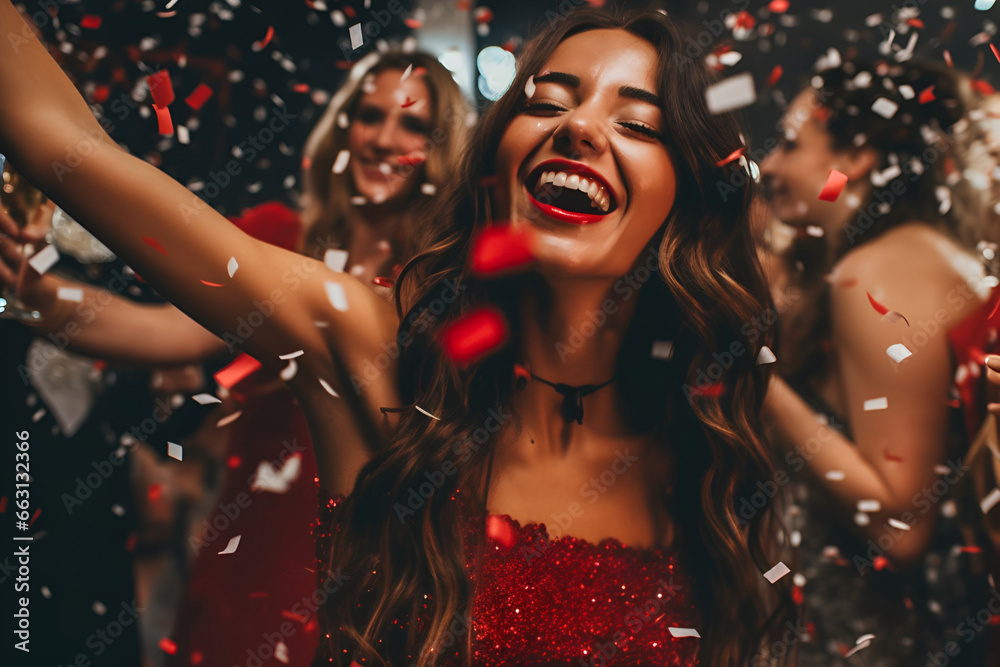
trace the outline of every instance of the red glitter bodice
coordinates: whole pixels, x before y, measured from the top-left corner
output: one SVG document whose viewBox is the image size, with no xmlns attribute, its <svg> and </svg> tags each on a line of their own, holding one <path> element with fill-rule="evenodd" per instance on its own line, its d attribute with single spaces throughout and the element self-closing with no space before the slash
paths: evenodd
<svg viewBox="0 0 1000 667">
<path fill-rule="evenodd" d="M 473 631 L 472 646 L 475 665 L 651 665 L 690 667 L 698 664 L 699 637 L 691 636 L 701 623 L 693 602 L 692 580 L 681 569 L 679 554 L 675 549 L 637 549 L 610 537 L 597 544 L 570 536 L 550 540 L 545 524 L 529 523 L 523 526 L 509 516 L 489 515 L 486 528 L 486 547 L 477 572 L 471 547 L 465 558 L 470 579 L 478 581 L 471 619 L 457 617 L 450 630 L 456 635 L 453 647 L 464 644 L 464 632 Z M 339 531 L 337 508 L 342 498 L 338 496 L 321 503 L 316 533 L 320 572 L 328 565 L 331 531 Z M 315 665 L 327 664 L 333 660 L 322 640 Z M 455 652 L 443 657 L 442 664 L 458 664 Z M 467 521 L 465 531 L 477 531 L 476 521 Z M 323 627 L 321 637 L 334 630 Z"/>
</svg>

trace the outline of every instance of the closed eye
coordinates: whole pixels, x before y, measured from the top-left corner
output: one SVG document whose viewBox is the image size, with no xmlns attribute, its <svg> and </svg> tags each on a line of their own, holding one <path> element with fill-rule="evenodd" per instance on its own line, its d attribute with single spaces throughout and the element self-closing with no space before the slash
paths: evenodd
<svg viewBox="0 0 1000 667">
<path fill-rule="evenodd" d="M 619 122 L 619 125 L 631 131 L 662 142 L 666 143 L 666 137 L 651 127 L 640 123 L 628 122 Z"/>
<path fill-rule="evenodd" d="M 564 107 L 553 103 L 545 102 L 528 102 L 523 105 L 521 109 L 524 112 L 552 112 L 567 111 Z"/>
</svg>

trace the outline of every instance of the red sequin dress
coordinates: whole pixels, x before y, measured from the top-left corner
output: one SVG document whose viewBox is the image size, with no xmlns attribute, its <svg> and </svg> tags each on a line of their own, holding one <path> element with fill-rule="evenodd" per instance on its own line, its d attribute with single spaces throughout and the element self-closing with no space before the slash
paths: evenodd
<svg viewBox="0 0 1000 667">
<path fill-rule="evenodd" d="M 476 531 L 486 534 L 486 549 L 477 572 L 473 547 L 467 548 L 465 563 L 471 581 L 478 579 L 470 626 L 463 614 L 458 614 L 450 629 L 456 635 L 454 646 L 464 645 L 464 632 L 473 632 L 472 648 L 474 665 L 652 665 L 683 667 L 698 665 L 699 638 L 691 631 L 701 629 L 701 620 L 695 608 L 692 578 L 682 570 L 677 549 L 632 548 L 611 537 L 596 544 L 569 535 L 551 540 L 544 524 L 529 523 L 522 526 L 508 515 L 490 515 L 485 528 L 467 520 L 464 529 L 474 539 Z M 316 531 L 319 572 L 327 566 L 332 532 L 341 529 L 337 511 L 341 496 L 322 501 Z M 332 628 L 323 628 L 315 666 L 333 663 L 331 651 L 322 638 Z M 454 651 L 441 657 L 441 664 L 460 664 Z M 463 504 L 462 516 L 469 516 L 467 501 L 458 492 L 454 500 Z M 416 663 L 416 655 L 410 655 L 408 664 Z"/>
</svg>

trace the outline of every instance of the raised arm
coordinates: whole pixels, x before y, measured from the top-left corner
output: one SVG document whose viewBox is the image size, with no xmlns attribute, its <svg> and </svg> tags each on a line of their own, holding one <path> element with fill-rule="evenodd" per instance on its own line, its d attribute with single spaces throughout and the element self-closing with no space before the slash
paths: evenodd
<svg viewBox="0 0 1000 667">
<path fill-rule="evenodd" d="M 25 38 L 0 40 L 0 152 L 5 153 L 25 176 L 128 263 L 161 294 L 213 333 L 273 367 L 284 368 L 289 362 L 278 357 L 303 351 L 289 383 L 306 409 L 317 450 L 339 451 L 334 431 L 322 428 L 330 394 L 319 381 L 325 381 L 342 396 L 354 389 L 341 383 L 347 370 L 334 364 L 333 342 L 341 359 L 374 358 L 380 342 L 394 340 L 396 321 L 393 308 L 351 277 L 330 271 L 322 263 L 250 238 L 181 185 L 150 165 L 123 152 L 100 127 L 82 98 L 7 0 L 1 0 L 0 25 L 4 33 Z M 390 366 L 360 397 L 369 413 L 393 402 L 394 366 Z M 362 458 L 356 446 L 352 446 L 351 467 Z"/>
</svg>

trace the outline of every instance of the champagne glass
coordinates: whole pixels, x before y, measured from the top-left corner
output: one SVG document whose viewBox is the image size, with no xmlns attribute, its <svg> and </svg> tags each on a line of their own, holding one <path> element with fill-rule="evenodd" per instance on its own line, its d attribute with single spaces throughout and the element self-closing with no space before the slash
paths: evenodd
<svg viewBox="0 0 1000 667">
<path fill-rule="evenodd" d="M 3 171 L 2 176 L 3 182 L 0 202 L 7 210 L 10 217 L 21 230 L 27 226 L 45 200 L 44 195 L 17 172 L 4 160 L 0 160 L 0 167 Z M 17 294 L 17 284 L 0 292 L 0 319 L 11 319 L 25 321 L 37 320 L 41 318 L 40 312 L 25 305 Z M 23 260 L 23 245 L 20 245 L 21 251 Z"/>
</svg>

